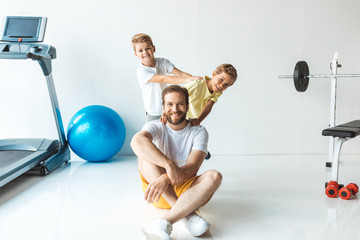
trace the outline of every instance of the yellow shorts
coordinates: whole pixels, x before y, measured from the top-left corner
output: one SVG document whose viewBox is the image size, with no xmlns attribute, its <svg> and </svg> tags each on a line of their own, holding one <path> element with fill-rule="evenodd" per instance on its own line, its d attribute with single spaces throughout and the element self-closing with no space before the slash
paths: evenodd
<svg viewBox="0 0 360 240">
<path fill-rule="evenodd" d="M 183 193 L 190 188 L 193 183 L 197 178 L 199 176 L 195 176 L 191 178 L 183 183 L 184 184 L 177 185 L 173 187 L 175 192 L 178 197 Z M 167 201 L 161 196 L 158 202 L 153 201 L 152 205 L 158 208 L 166 209 L 170 209 L 171 207 Z M 149 184 L 148 183 L 144 178 L 140 172 L 141 171 L 139 171 L 141 179 L 141 186 L 144 192 L 145 192 Z"/>
</svg>

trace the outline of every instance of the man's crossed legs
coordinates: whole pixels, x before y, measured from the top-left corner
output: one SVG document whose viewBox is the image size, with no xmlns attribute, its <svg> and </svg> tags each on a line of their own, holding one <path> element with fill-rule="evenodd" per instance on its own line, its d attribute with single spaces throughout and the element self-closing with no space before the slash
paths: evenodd
<svg viewBox="0 0 360 240">
<path fill-rule="evenodd" d="M 220 185 L 222 180 L 222 176 L 217 170 L 209 170 L 199 176 L 195 177 L 189 188 L 178 196 L 176 194 L 173 186 L 169 185 L 161 195 L 171 207 L 167 213 L 160 220 L 144 225 L 142 229 L 145 236 L 149 239 L 164 239 L 169 240 L 172 229 L 172 224 L 182 219 L 184 222 L 186 227 L 193 236 L 199 236 L 206 232 L 209 226 L 207 221 L 196 214 L 195 211 L 208 202 L 216 190 Z M 159 167 L 150 162 L 139 159 L 139 165 L 141 174 L 148 183 L 153 183 L 157 181 L 164 182 L 165 185 L 167 183 L 158 179 L 166 173 L 164 168 Z M 163 184 L 149 184 L 149 187 L 154 189 L 147 189 L 145 192 L 145 197 L 148 202 L 156 201 L 159 196 L 157 194 L 163 188 Z"/>
<path fill-rule="evenodd" d="M 193 178 L 193 182 L 189 184 L 188 189 L 181 193 L 177 197 L 173 185 L 168 186 L 161 196 L 168 203 L 171 207 L 162 219 L 144 225 L 142 229 L 145 236 L 149 239 L 164 239 L 169 240 L 172 229 L 172 224 L 182 219 L 184 220 L 185 226 L 193 236 L 199 236 L 206 232 L 209 227 L 209 223 L 204 219 L 197 215 L 195 211 L 208 202 L 216 190 L 220 185 L 222 180 L 222 176 L 217 170 L 209 170 L 199 176 Z M 157 166 L 147 161 L 141 161 L 139 158 L 139 165 L 141 174 L 148 183 L 152 183 L 158 181 L 160 177 L 165 174 L 165 169 Z M 158 200 L 157 191 L 160 191 L 157 186 L 150 184 L 147 186 L 154 189 L 145 189 L 145 197 L 148 202 L 150 202 Z"/>
</svg>

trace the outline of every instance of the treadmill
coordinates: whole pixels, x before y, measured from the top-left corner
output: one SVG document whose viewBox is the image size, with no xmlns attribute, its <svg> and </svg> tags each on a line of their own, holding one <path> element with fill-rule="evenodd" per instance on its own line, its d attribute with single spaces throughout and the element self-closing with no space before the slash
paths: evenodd
<svg viewBox="0 0 360 240">
<path fill-rule="evenodd" d="M 38 44 L 43 41 L 47 21 L 47 17 L 28 17 L 6 16 L 3 21 L 0 30 L 2 36 L 0 46 L 0 59 L 24 60 L 31 59 L 38 62 L 46 79 L 59 139 L 52 140 L 50 139 L 29 138 L 19 139 L 0 139 L 0 187 L 21 175 L 25 173 L 44 175 L 48 174 L 52 171 L 70 160 L 70 151 L 66 140 L 52 74 L 52 69 L 51 60 L 56 58 L 56 49 L 52 46 L 45 44 Z"/>
</svg>

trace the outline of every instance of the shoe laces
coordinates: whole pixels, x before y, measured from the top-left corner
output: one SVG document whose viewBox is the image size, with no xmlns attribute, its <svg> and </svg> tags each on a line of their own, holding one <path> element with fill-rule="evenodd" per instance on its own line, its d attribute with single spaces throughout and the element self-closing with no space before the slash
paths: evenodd
<svg viewBox="0 0 360 240">
<path fill-rule="evenodd" d="M 172 224 L 170 224 L 167 220 L 163 219 L 162 218 L 160 222 L 161 224 L 161 228 L 165 231 L 170 235 L 170 233 L 171 233 L 173 229 Z"/>
<path fill-rule="evenodd" d="M 192 213 L 185 217 L 185 219 L 188 220 L 186 221 L 190 223 L 199 221 L 201 218 L 199 215 L 194 212 Z"/>
</svg>

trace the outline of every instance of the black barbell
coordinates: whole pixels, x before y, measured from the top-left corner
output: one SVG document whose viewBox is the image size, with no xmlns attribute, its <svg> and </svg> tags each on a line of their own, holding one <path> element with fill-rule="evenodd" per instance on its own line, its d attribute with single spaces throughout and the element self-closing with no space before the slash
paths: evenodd
<svg viewBox="0 0 360 240">
<path fill-rule="evenodd" d="M 304 61 L 298 61 L 295 66 L 293 75 L 280 75 L 277 77 L 282 78 L 293 78 L 295 87 L 298 92 L 304 92 L 307 90 L 309 83 L 310 78 L 323 78 L 354 77 L 360 77 L 360 74 L 320 74 L 310 75 L 308 64 Z M 341 68 L 341 65 L 336 66 Z"/>
</svg>

